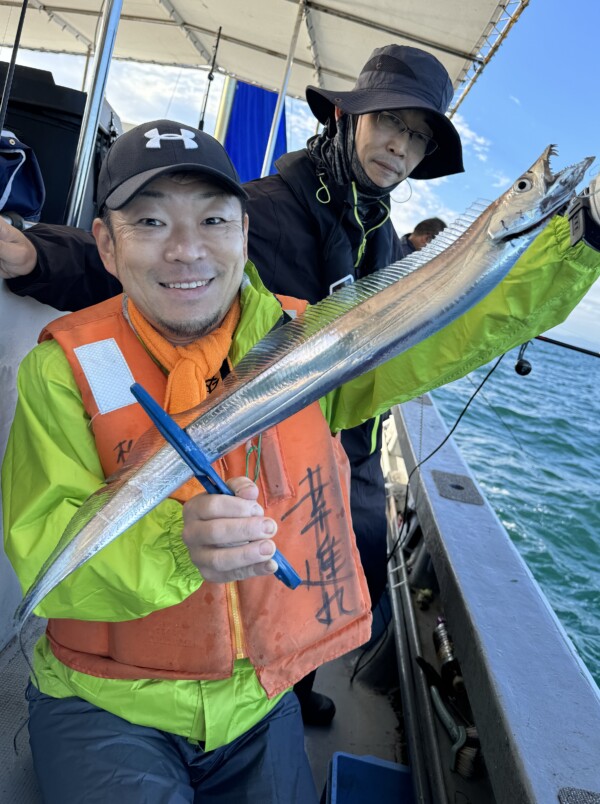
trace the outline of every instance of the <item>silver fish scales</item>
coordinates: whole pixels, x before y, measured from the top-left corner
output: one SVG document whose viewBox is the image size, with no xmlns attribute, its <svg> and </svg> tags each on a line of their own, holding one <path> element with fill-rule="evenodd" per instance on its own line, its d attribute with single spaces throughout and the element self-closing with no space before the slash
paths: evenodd
<svg viewBox="0 0 600 804">
<path fill-rule="evenodd" d="M 554 213 L 564 206 L 594 158 L 588 158 L 553 175 L 549 160 L 556 152 L 549 145 L 535 163 L 496 201 L 444 231 L 425 249 L 341 290 L 307 310 L 303 315 L 268 335 L 247 354 L 223 383 L 222 392 L 177 418 L 211 462 L 353 378 L 372 369 L 445 327 L 487 295 L 505 276 Z M 20 627 L 43 598 L 63 580 L 193 476 L 173 448 L 163 442 L 87 500 L 68 525 L 52 555 L 48 558 L 15 614 L 16 627 Z"/>
</svg>

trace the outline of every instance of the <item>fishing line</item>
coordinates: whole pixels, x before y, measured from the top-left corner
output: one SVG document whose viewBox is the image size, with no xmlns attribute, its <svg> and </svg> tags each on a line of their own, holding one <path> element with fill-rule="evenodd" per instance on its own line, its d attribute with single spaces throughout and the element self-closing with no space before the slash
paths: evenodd
<svg viewBox="0 0 600 804">
<path fill-rule="evenodd" d="M 180 67 L 173 89 L 172 93 L 167 106 L 165 114 L 165 118 L 169 119 L 168 118 L 171 106 L 181 77 L 183 68 Z"/>
<path fill-rule="evenodd" d="M 534 456 L 527 451 L 522 444 L 514 432 L 502 417 L 495 407 L 488 399 L 483 391 L 481 391 L 481 395 L 490 409 L 508 432 L 519 448 L 522 453 L 533 460 Z M 475 383 L 471 377 L 467 375 L 467 379 L 473 387 L 475 387 Z"/>
<path fill-rule="evenodd" d="M 29 717 L 25 717 L 23 721 L 19 726 L 13 738 L 13 750 L 16 756 L 20 755 L 19 754 L 17 743 L 19 736 L 29 721 Z"/>
<path fill-rule="evenodd" d="M 22 625 L 19 629 L 18 634 L 19 646 L 23 657 L 34 680 L 36 685 L 39 690 L 39 682 L 34 668 L 32 662 L 30 662 L 23 640 L 23 631 L 24 629 Z"/>
<path fill-rule="evenodd" d="M 406 484 L 406 491 L 402 516 L 402 527 L 389 555 L 387 560 L 390 561 L 394 555 L 400 543 L 407 520 L 408 511 L 409 489 L 410 480 L 415 472 L 419 468 L 442 448 L 456 430 L 460 422 L 471 404 L 479 392 L 501 362 L 505 355 L 503 354 L 497 360 L 473 393 L 454 423 L 452 427 L 445 437 L 435 449 L 428 455 L 414 466 L 408 476 Z"/>
<path fill-rule="evenodd" d="M 17 635 L 21 654 L 25 661 L 36 686 L 39 691 L 40 687 L 37 675 L 34 669 L 32 662 L 30 662 L 24 643 L 24 628 L 22 625 L 18 630 Z M 17 741 L 20 734 L 29 721 L 29 716 L 27 716 L 19 726 L 13 737 L 13 748 L 15 755 L 18 755 Z"/>
</svg>

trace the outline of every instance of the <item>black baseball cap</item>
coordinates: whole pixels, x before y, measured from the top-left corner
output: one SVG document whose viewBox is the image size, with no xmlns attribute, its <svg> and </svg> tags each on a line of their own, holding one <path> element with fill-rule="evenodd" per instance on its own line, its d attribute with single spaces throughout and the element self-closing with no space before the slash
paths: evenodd
<svg viewBox="0 0 600 804">
<path fill-rule="evenodd" d="M 375 49 L 361 71 L 354 88 L 349 91 L 324 90 L 310 85 L 306 90 L 306 99 L 313 113 L 321 123 L 326 124 L 331 120 L 336 106 L 346 113 L 357 115 L 389 110 L 414 109 L 424 110 L 427 114 L 427 120 L 438 147 L 433 153 L 425 157 L 411 174 L 409 178 L 426 179 L 463 172 L 462 149 L 459 133 L 445 114 L 453 97 L 453 87 L 446 69 L 438 59 L 429 52 L 416 48 L 392 44 L 384 47 Z"/>
<path fill-rule="evenodd" d="M 169 120 L 156 120 L 137 126 L 119 137 L 110 148 L 99 172 L 97 192 L 97 203 L 99 211 L 105 206 L 112 210 L 119 209 L 129 202 L 142 188 L 159 176 L 175 172 L 197 172 L 240 198 L 248 198 L 233 164 L 222 145 L 213 137 L 195 128 Z"/>
</svg>

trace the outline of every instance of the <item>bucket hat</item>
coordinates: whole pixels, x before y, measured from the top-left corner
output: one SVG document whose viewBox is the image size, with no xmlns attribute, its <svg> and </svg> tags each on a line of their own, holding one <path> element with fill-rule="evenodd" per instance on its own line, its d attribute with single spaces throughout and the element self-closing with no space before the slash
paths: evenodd
<svg viewBox="0 0 600 804">
<path fill-rule="evenodd" d="M 438 147 L 434 153 L 425 157 L 411 174 L 410 178 L 429 179 L 464 171 L 460 137 L 455 127 L 445 115 L 453 95 L 452 83 L 446 70 L 439 60 L 425 50 L 393 44 L 374 50 L 361 72 L 353 89 L 349 91 L 324 90 L 310 85 L 306 90 L 306 99 L 314 115 L 321 123 L 326 124 L 331 120 L 336 106 L 346 113 L 356 115 L 387 110 L 420 109 L 427 111 L 427 121 Z"/>
<path fill-rule="evenodd" d="M 110 148 L 100 170 L 97 189 L 97 205 L 100 210 L 105 204 L 109 209 L 116 210 L 121 208 L 149 183 L 160 176 L 178 171 L 198 172 L 241 198 L 248 198 L 231 160 L 223 147 L 215 138 L 195 128 L 169 120 L 157 120 L 137 126 L 119 137 Z"/>
</svg>

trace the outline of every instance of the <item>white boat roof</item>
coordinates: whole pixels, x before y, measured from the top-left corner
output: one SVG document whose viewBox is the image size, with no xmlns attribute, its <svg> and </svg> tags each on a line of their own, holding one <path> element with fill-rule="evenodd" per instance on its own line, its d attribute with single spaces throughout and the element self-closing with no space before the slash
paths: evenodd
<svg viewBox="0 0 600 804">
<path fill-rule="evenodd" d="M 432 52 L 444 63 L 456 89 L 471 84 L 529 0 L 427 0 L 362 0 L 306 1 L 287 93 L 302 98 L 308 84 L 343 90 L 351 88 L 360 69 L 374 48 L 391 42 L 416 46 Z M 204 68 L 211 65 L 218 29 L 222 28 L 216 61 L 219 70 L 240 79 L 276 91 L 281 86 L 299 7 L 298 0 L 201 0 L 124 0 L 113 57 L 132 61 Z M 35 50 L 85 55 L 92 51 L 103 0 L 58 0 L 57 4 L 30 0 L 19 47 Z M 0 24 L 6 47 L 14 41 L 21 5 L 19 0 L 0 1 Z"/>
</svg>

